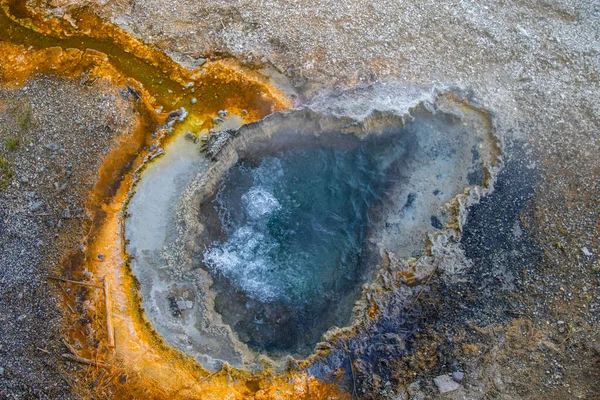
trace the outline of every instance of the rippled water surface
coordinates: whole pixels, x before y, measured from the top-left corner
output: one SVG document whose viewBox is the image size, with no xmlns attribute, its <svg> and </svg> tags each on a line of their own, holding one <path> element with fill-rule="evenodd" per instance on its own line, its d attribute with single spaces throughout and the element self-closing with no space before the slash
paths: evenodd
<svg viewBox="0 0 600 400">
<path fill-rule="evenodd" d="M 243 159 L 230 169 L 212 201 L 214 210 L 220 224 L 216 240 L 204 251 L 204 265 L 216 276 L 217 305 L 226 321 L 240 332 L 243 340 L 263 348 L 286 347 L 286 343 L 294 343 L 297 336 L 308 334 L 313 327 L 305 322 L 351 293 L 362 276 L 366 234 L 369 226 L 370 210 L 381 200 L 389 181 L 390 152 L 372 151 L 378 140 L 343 148 L 324 146 L 286 150 L 258 159 Z M 396 158 L 403 152 L 402 144 L 389 147 Z M 229 310 L 242 310 L 234 314 Z"/>
</svg>

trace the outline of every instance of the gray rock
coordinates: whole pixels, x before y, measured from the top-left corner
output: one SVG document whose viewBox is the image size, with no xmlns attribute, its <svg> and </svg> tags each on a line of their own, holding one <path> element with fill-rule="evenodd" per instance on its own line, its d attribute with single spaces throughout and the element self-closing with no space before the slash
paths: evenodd
<svg viewBox="0 0 600 400">
<path fill-rule="evenodd" d="M 198 141 L 198 137 L 194 134 L 191 132 L 187 132 L 185 136 L 186 139 L 191 141 L 195 143 L 199 142 Z"/>
<path fill-rule="evenodd" d="M 97 260 L 103 261 L 105 259 L 105 255 L 101 254 L 98 254 L 97 258 L 99 259 Z"/>
<path fill-rule="evenodd" d="M 4 373 L 4 368 L 0 366 L 0 375 L 1 377 Z"/>
<path fill-rule="evenodd" d="M 20 182 L 23 183 L 28 183 L 29 181 L 30 180 L 26 177 L 24 176 L 20 178 Z"/>
<path fill-rule="evenodd" d="M 456 382 L 448 375 L 442 375 L 435 378 L 434 377 L 434 381 L 438 389 L 441 394 L 451 392 L 459 389 L 461 386 Z"/>
<path fill-rule="evenodd" d="M 177 306 L 179 310 L 183 310 L 187 309 L 187 305 L 185 300 L 180 300 L 176 302 Z"/>
<path fill-rule="evenodd" d="M 219 110 L 218 112 L 219 118 L 224 118 L 228 115 L 228 111 L 226 110 Z"/>
<path fill-rule="evenodd" d="M 198 103 L 197 102 L 197 100 L 195 97 L 191 99 L 191 103 L 194 104 Z"/>
<path fill-rule="evenodd" d="M 224 121 L 223 120 L 223 119 L 219 117 L 215 117 L 214 119 L 213 117 L 213 123 L 216 125 Z"/>
<path fill-rule="evenodd" d="M 415 381 L 408 386 L 408 392 L 410 395 L 411 396 L 416 396 L 417 393 L 420 392 L 421 389 L 419 381 Z"/>
<path fill-rule="evenodd" d="M 588 247 L 585 247 L 581 248 L 581 250 L 585 256 L 592 256 L 592 253 L 586 248 Z"/>
<path fill-rule="evenodd" d="M 42 201 L 38 201 L 36 202 L 30 206 L 30 211 L 34 212 L 40 209 L 44 204 L 44 202 Z"/>
<path fill-rule="evenodd" d="M 49 150 L 54 151 L 58 151 L 60 148 L 60 146 L 55 143 L 50 142 L 45 145 L 45 147 Z"/>
<path fill-rule="evenodd" d="M 460 371 L 454 371 L 451 376 L 454 381 L 457 382 L 461 382 L 464 378 L 464 373 Z"/>
</svg>

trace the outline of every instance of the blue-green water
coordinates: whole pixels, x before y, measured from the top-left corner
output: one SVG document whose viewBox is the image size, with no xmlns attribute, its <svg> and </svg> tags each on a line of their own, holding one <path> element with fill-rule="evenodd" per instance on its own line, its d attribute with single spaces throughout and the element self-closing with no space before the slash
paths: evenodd
<svg viewBox="0 0 600 400">
<path fill-rule="evenodd" d="M 398 176 L 409 147 L 403 139 L 411 135 L 371 136 L 364 141 L 352 135 L 332 134 L 318 138 L 317 143 L 291 146 L 287 149 L 271 149 L 251 159 L 242 159 L 228 171 L 212 200 L 213 222 L 209 230 L 212 241 L 203 254 L 203 264 L 214 276 L 215 306 L 225 322 L 237 332 L 241 340 L 259 349 L 307 352 L 301 346 L 312 346 L 331 325 L 347 323 L 352 303 L 365 280 L 368 251 L 367 237 L 372 224 L 373 212 L 384 200 L 386 190 Z"/>
<path fill-rule="evenodd" d="M 215 207 L 227 237 L 227 241 L 214 243 L 204 254 L 204 262 L 212 271 L 222 274 L 250 297 L 264 302 L 281 301 L 301 305 L 313 301 L 315 296 L 335 298 L 335 293 L 344 290 L 356 281 L 364 242 L 369 210 L 379 198 L 378 191 L 385 179 L 377 167 L 376 161 L 363 146 L 350 151 L 328 148 L 319 148 L 296 150 L 280 153 L 275 157 L 264 158 L 257 163 L 242 161 L 230 170 L 216 197 Z"/>
</svg>

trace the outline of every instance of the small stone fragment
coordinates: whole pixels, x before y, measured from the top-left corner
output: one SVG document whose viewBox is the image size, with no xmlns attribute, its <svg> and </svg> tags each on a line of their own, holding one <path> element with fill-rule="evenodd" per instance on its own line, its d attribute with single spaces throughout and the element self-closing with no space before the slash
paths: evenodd
<svg viewBox="0 0 600 400">
<path fill-rule="evenodd" d="M 99 259 L 97 260 L 103 261 L 105 259 L 105 255 L 101 254 L 98 254 L 97 258 Z"/>
<path fill-rule="evenodd" d="M 464 378 L 464 373 L 460 371 L 454 371 L 451 376 L 454 381 L 457 382 L 461 382 Z"/>
<path fill-rule="evenodd" d="M 586 248 L 588 247 L 585 247 L 581 248 L 581 250 L 585 256 L 592 256 L 592 253 Z"/>
<path fill-rule="evenodd" d="M 194 104 L 198 103 L 197 102 L 197 100 L 195 97 L 191 99 L 191 103 Z"/>
<path fill-rule="evenodd" d="M 182 300 L 180 300 L 176 302 L 177 306 L 179 310 L 183 310 L 187 309 L 187 306 L 186 301 Z"/>
<path fill-rule="evenodd" d="M 43 201 L 39 201 L 37 202 L 36 202 L 30 206 L 30 211 L 34 212 L 40 209 L 44 204 L 44 202 Z"/>
<path fill-rule="evenodd" d="M 451 392 L 459 389 L 461 386 L 456 382 L 448 375 L 441 375 L 433 379 L 438 389 L 441 394 Z"/>
<path fill-rule="evenodd" d="M 194 134 L 191 132 L 187 132 L 185 136 L 186 139 L 191 141 L 195 143 L 199 142 L 198 141 L 198 137 Z"/>
</svg>

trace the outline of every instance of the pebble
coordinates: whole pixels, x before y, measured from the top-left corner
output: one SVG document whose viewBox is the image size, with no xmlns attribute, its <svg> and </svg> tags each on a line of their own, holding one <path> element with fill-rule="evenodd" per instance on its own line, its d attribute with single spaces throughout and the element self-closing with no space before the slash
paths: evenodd
<svg viewBox="0 0 600 400">
<path fill-rule="evenodd" d="M 26 177 L 21 177 L 20 180 L 21 183 L 28 183 L 29 181 L 30 180 Z"/>
<path fill-rule="evenodd" d="M 191 132 L 187 132 L 185 136 L 186 139 L 191 141 L 195 143 L 199 142 L 198 141 L 198 139 L 196 135 L 195 135 Z"/>
<path fill-rule="evenodd" d="M 226 110 L 220 110 L 219 109 L 218 114 L 220 118 L 224 118 L 228 115 L 228 111 Z"/>
<path fill-rule="evenodd" d="M 50 150 L 52 151 L 56 151 L 60 149 L 60 146 L 54 143 L 51 142 L 47 144 L 46 143 L 45 147 Z"/>
<path fill-rule="evenodd" d="M 97 260 L 103 261 L 105 259 L 105 255 L 101 254 L 98 254 L 97 258 L 99 259 Z"/>
<path fill-rule="evenodd" d="M 451 376 L 454 381 L 457 382 L 461 382 L 464 378 L 464 373 L 460 371 L 454 371 Z"/>
<path fill-rule="evenodd" d="M 0 367 L 0 375 L 1 377 L 4 373 L 4 368 L 2 367 Z"/>
<path fill-rule="evenodd" d="M 197 103 L 197 99 L 196 98 L 192 98 L 191 101 L 192 104 L 196 104 Z"/>
<path fill-rule="evenodd" d="M 40 209 L 44 204 L 44 202 L 43 201 L 39 201 L 37 202 L 36 202 L 30 206 L 30 211 L 34 212 Z"/>
<path fill-rule="evenodd" d="M 442 375 L 435 378 L 434 377 L 434 381 L 440 393 L 442 394 L 458 390 L 461 386 L 456 382 L 448 375 Z"/>
<path fill-rule="evenodd" d="M 216 125 L 224 121 L 223 120 L 223 119 L 219 117 L 215 117 L 217 118 L 213 118 L 213 123 Z"/>
<path fill-rule="evenodd" d="M 581 248 L 581 250 L 585 256 L 592 256 L 592 253 L 586 248 L 588 247 L 585 247 Z"/>
</svg>

